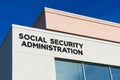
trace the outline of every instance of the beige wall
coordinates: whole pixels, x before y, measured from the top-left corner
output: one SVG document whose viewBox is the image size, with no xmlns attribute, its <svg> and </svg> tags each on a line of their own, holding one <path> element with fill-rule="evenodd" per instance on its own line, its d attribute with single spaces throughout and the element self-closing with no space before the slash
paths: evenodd
<svg viewBox="0 0 120 80">
<path fill-rule="evenodd" d="M 120 24 L 115 23 L 101 20 L 97 19 L 84 16 L 79 15 L 66 12 L 61 11 L 48 8 L 45 8 L 44 13 L 45 11 L 45 19 L 42 21 L 46 22 L 46 26 L 45 24 L 44 28 L 52 30 L 61 31 L 63 32 L 75 34 L 84 36 L 96 38 L 106 40 L 117 42 L 120 42 L 120 36 L 119 38 L 120 32 Z M 41 23 L 42 20 L 37 20 L 37 23 L 35 23 L 34 27 L 41 28 L 39 27 L 44 27 L 42 26 L 35 26 L 40 23 L 39 22 Z"/>
</svg>

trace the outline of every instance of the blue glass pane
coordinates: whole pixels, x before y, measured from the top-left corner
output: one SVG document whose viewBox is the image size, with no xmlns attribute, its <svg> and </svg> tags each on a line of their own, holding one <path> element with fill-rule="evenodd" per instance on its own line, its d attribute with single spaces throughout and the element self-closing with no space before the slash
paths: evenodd
<svg viewBox="0 0 120 80">
<path fill-rule="evenodd" d="M 70 62 L 60 61 L 56 60 L 55 62 L 56 68 L 56 76 L 57 80 L 85 80 L 83 78 L 82 65 L 80 63 L 76 63 Z"/>
<path fill-rule="evenodd" d="M 112 68 L 111 71 L 112 69 L 113 80 L 120 80 L 120 68 Z"/>
<path fill-rule="evenodd" d="M 85 70 L 86 76 L 86 80 L 110 80 L 110 76 L 108 67 L 104 67 L 100 66 L 92 65 L 85 64 Z"/>
</svg>

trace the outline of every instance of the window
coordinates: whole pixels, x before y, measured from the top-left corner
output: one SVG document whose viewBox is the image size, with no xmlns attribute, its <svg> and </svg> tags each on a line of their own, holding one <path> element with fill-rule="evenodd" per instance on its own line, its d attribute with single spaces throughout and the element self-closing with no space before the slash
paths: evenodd
<svg viewBox="0 0 120 80">
<path fill-rule="evenodd" d="M 56 80 L 84 80 L 83 76 L 82 65 L 81 63 L 70 62 L 57 60 L 55 61 L 56 69 Z"/>
<path fill-rule="evenodd" d="M 79 62 L 74 61 L 73 63 L 73 61 L 58 59 L 59 60 L 55 60 L 56 72 L 56 80 L 120 80 L 120 68 L 113 68 L 101 65 L 97 65 L 88 63 L 82 63 L 82 64 Z"/>
<path fill-rule="evenodd" d="M 87 80 L 110 80 L 110 75 L 108 67 L 106 67 L 94 65 L 85 64 L 84 67 L 85 67 L 86 79 Z"/>
<path fill-rule="evenodd" d="M 120 68 L 111 68 L 113 79 L 114 80 L 120 80 Z"/>
</svg>

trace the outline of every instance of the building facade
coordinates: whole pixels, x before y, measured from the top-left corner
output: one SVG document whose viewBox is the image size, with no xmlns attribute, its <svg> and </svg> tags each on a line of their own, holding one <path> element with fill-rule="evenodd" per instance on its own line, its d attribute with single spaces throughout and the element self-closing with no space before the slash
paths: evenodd
<svg viewBox="0 0 120 80">
<path fill-rule="evenodd" d="M 120 53 L 120 46 L 119 42 L 120 42 L 119 34 L 120 34 L 119 30 L 120 24 L 115 23 L 101 20 L 88 17 L 70 13 L 52 9 L 48 8 L 45 8 L 35 23 L 32 28 L 27 27 L 13 24 L 12 27 L 2 45 L 0 48 L 0 52 L 2 56 L 0 56 L 1 61 L 0 62 L 2 65 L 0 69 L 4 72 L 0 72 L 0 79 L 9 80 L 120 80 L 120 57 L 119 59 Z"/>
</svg>

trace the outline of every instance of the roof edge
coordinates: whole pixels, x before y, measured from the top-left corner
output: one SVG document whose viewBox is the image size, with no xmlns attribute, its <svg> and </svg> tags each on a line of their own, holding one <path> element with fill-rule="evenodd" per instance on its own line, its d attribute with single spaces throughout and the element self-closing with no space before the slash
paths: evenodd
<svg viewBox="0 0 120 80">
<path fill-rule="evenodd" d="M 100 24 L 107 25 L 114 27 L 120 28 L 120 24 L 118 23 L 113 22 L 105 20 L 103 20 L 99 19 L 86 16 L 80 15 L 73 13 L 63 11 L 51 8 L 45 7 L 44 6 L 44 11 L 50 13 L 64 16 L 73 18 L 78 19 L 86 20 L 87 21 L 96 23 Z"/>
</svg>

